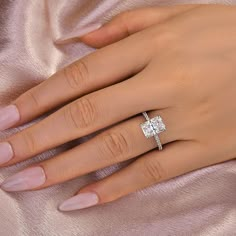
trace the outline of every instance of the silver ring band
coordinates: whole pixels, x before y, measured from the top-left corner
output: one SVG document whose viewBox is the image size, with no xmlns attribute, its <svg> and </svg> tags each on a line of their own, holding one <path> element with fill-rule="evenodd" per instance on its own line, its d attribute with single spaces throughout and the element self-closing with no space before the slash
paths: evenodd
<svg viewBox="0 0 236 236">
<path fill-rule="evenodd" d="M 163 148 L 159 137 L 158 134 L 166 130 L 165 124 L 164 124 L 162 119 L 160 116 L 156 116 L 156 117 L 150 119 L 147 113 L 148 112 L 142 112 L 142 113 L 146 120 L 145 122 L 140 124 L 140 126 L 146 138 L 154 137 L 155 140 L 157 144 L 159 150 L 162 150 Z"/>
</svg>

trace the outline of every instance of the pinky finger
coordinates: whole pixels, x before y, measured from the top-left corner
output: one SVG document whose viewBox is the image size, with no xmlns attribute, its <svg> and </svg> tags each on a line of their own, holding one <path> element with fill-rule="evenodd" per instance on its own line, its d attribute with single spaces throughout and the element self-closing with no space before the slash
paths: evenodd
<svg viewBox="0 0 236 236">
<path fill-rule="evenodd" d="M 144 155 L 137 159 L 128 166 L 117 172 L 101 180 L 81 188 L 78 194 L 65 201 L 59 206 L 59 210 L 64 211 L 71 211 L 86 208 L 95 205 L 107 203 L 118 199 L 131 193 L 160 182 L 180 175 L 207 165 L 206 158 L 203 158 L 203 151 L 199 144 L 193 141 L 177 141 L 167 145 L 163 151 L 159 152 L 155 150 Z"/>
</svg>

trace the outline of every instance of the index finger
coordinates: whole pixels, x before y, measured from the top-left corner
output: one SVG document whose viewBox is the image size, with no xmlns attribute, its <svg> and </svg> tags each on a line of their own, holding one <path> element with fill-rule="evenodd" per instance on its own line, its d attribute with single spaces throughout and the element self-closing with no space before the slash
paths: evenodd
<svg viewBox="0 0 236 236">
<path fill-rule="evenodd" d="M 17 126 L 31 120 L 48 111 L 58 106 L 71 100 L 82 96 L 89 93 L 113 84 L 122 80 L 141 70 L 147 63 L 151 54 L 151 47 L 146 47 L 147 44 L 150 43 L 143 33 L 141 33 L 134 37 L 130 37 L 114 44 L 98 50 L 73 63 L 57 72 L 44 82 L 26 92 L 20 96 L 8 106 L 0 110 L 0 130 L 3 130 L 13 126 Z"/>
</svg>

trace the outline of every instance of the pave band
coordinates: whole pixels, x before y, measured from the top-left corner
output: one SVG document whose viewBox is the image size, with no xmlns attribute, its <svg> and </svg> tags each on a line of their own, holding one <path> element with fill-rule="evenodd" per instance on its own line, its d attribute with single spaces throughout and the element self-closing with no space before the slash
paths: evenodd
<svg viewBox="0 0 236 236">
<path fill-rule="evenodd" d="M 147 113 L 148 112 L 144 112 L 142 113 L 146 120 L 145 122 L 140 124 L 140 126 L 146 138 L 149 138 L 154 137 L 155 140 L 157 144 L 159 150 L 162 150 L 162 145 L 159 137 L 158 134 L 166 130 L 165 124 L 164 124 L 162 119 L 160 116 L 156 116 L 156 117 L 150 119 Z"/>
</svg>

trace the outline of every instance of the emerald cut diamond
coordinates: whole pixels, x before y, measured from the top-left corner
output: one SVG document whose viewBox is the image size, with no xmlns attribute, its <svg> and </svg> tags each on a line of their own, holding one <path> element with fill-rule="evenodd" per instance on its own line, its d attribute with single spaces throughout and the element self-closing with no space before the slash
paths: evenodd
<svg viewBox="0 0 236 236">
<path fill-rule="evenodd" d="M 166 130 L 165 124 L 163 122 L 161 117 L 159 116 L 157 116 L 153 118 L 148 120 L 140 125 L 145 136 L 147 138 L 153 137 L 158 134 Z"/>
</svg>

